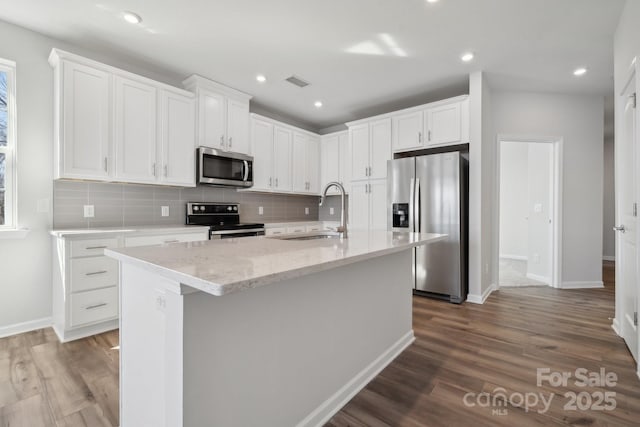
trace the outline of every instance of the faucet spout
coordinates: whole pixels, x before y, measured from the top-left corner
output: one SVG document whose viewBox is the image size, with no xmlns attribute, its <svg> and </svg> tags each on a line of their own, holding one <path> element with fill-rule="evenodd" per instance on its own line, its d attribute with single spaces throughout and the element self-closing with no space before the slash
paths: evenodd
<svg viewBox="0 0 640 427">
<path fill-rule="evenodd" d="M 327 191 L 332 187 L 336 187 L 341 195 L 341 224 L 337 231 L 341 233 L 341 238 L 347 238 L 347 221 L 345 205 L 345 201 L 346 193 L 344 188 L 342 184 L 338 182 L 329 182 L 324 188 L 320 199 L 319 206 L 322 206 L 327 194 Z"/>
</svg>

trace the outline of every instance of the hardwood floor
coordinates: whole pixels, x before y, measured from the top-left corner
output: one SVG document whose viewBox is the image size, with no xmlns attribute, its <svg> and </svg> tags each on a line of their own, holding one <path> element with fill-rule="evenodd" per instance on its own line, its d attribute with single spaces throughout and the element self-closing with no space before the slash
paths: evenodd
<svg viewBox="0 0 640 427">
<path fill-rule="evenodd" d="M 429 426 L 544 426 L 549 425 L 640 426 L 640 381 L 635 374 L 633 361 L 622 340 L 612 332 L 610 318 L 614 313 L 613 267 L 609 264 L 604 267 L 606 289 L 557 291 L 549 288 L 522 288 L 502 290 L 493 294 L 484 305 L 465 304 L 457 306 L 422 298 L 414 298 L 414 326 L 417 340 L 327 423 L 326 427 Z M 65 344 L 59 344 L 51 328 L 0 339 L 0 427 L 81 426 L 118 426 L 118 335 L 116 331 Z M 536 384 L 536 368 L 573 372 L 579 367 L 595 373 L 603 368 L 618 375 L 616 387 L 577 387 L 570 378 L 568 386 L 551 387 L 546 381 L 540 388 Z M 616 408 L 612 411 L 564 410 L 566 392 L 615 391 Z M 533 400 L 532 393 L 555 394 L 547 412 L 541 402 L 527 410 L 511 405 L 493 408 L 479 406 L 477 398 L 482 393 L 491 393 L 499 387 L 518 404 L 519 392 Z M 477 393 L 466 398 L 476 407 L 466 406 L 463 399 L 467 393 Z M 501 415 L 492 415 L 492 409 L 507 410 Z"/>
</svg>

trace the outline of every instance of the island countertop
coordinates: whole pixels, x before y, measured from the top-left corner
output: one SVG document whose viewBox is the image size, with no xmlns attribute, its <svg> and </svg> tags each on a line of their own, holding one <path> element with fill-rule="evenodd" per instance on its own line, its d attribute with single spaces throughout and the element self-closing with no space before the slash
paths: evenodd
<svg viewBox="0 0 640 427">
<path fill-rule="evenodd" d="M 350 231 L 348 239 L 282 240 L 266 237 L 254 237 L 171 244 L 162 246 L 107 249 L 105 255 L 156 273 L 169 279 L 215 296 L 220 296 L 338 267 L 364 260 L 406 250 L 418 246 L 445 239 L 447 235 L 420 233 L 404 233 L 381 231 Z"/>
</svg>

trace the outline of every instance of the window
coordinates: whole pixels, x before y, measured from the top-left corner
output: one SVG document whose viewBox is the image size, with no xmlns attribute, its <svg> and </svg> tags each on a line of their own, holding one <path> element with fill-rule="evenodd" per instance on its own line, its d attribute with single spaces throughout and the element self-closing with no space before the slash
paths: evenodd
<svg viewBox="0 0 640 427">
<path fill-rule="evenodd" d="M 15 63 L 0 59 L 0 229 L 12 228 L 16 228 L 16 181 L 15 158 L 16 111 L 15 106 Z"/>
</svg>

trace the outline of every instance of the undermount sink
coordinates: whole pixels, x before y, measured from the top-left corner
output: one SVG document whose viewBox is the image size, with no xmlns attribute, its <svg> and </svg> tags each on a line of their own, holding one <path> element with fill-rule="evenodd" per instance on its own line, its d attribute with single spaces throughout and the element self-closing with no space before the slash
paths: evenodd
<svg viewBox="0 0 640 427">
<path fill-rule="evenodd" d="M 269 236 L 269 238 L 281 240 L 300 240 L 298 241 L 306 240 L 327 239 L 340 238 L 342 233 L 331 231 L 323 231 L 321 232 L 317 232 L 294 234 Z"/>
</svg>

